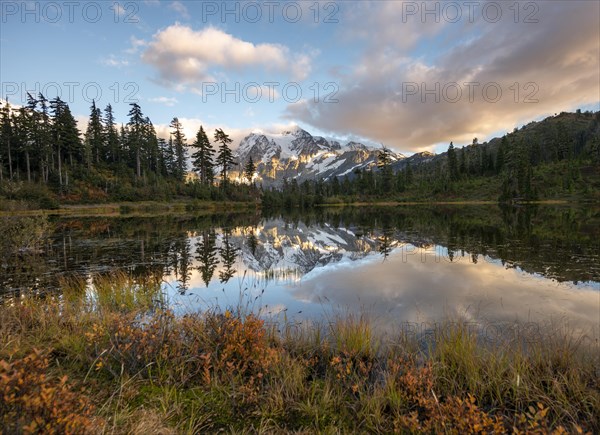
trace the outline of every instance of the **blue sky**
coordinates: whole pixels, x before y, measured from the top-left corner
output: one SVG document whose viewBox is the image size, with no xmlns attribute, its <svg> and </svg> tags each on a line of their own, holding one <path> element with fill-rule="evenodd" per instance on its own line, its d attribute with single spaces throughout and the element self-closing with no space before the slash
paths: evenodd
<svg viewBox="0 0 600 435">
<path fill-rule="evenodd" d="M 201 124 L 208 128 L 223 128 L 238 140 L 252 130 L 277 131 L 296 123 L 310 132 L 343 138 L 361 138 L 408 154 L 423 150 L 444 151 L 450 141 L 461 145 L 478 136 L 480 141 L 511 130 L 517 125 L 565 110 L 600 110 L 600 3 L 584 1 L 520 2 L 404 2 L 400 1 L 348 2 L 223 2 L 219 1 L 23 2 L 2 1 L 0 13 L 0 78 L 2 94 L 14 104 L 23 104 L 25 91 L 45 91 L 49 99 L 60 93 L 84 127 L 92 97 L 102 107 L 112 103 L 119 121 L 126 122 L 127 103 L 136 99 L 162 135 L 167 133 L 170 120 L 179 116 L 190 138 Z"/>
</svg>

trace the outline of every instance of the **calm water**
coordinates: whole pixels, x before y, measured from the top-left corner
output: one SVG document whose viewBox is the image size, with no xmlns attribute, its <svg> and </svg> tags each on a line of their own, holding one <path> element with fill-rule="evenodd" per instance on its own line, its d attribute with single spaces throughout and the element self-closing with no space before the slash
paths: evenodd
<svg viewBox="0 0 600 435">
<path fill-rule="evenodd" d="M 285 313 L 287 319 L 325 319 L 339 312 L 366 313 L 369 317 L 383 321 L 426 323 L 448 318 L 479 322 L 551 322 L 568 320 L 569 324 L 597 330 L 600 320 L 600 208 L 543 207 L 503 209 L 493 206 L 448 206 L 323 210 L 309 214 L 278 214 L 266 216 L 257 213 L 205 216 L 189 216 L 73 218 L 51 218 L 51 235 L 42 252 L 3 260 L 0 282 L 2 293 L 57 289 L 59 277 L 75 275 L 88 278 L 94 274 L 122 270 L 141 276 L 151 275 L 161 279 L 169 301 L 176 311 L 183 312 L 214 306 L 250 305 L 267 316 Z"/>
</svg>

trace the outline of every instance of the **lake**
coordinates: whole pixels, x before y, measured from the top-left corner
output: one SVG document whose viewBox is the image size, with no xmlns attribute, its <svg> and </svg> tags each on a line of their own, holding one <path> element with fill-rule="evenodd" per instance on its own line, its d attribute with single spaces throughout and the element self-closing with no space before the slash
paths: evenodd
<svg viewBox="0 0 600 435">
<path fill-rule="evenodd" d="M 305 213 L 282 212 L 267 214 L 252 212 L 210 215 L 165 215 L 146 217 L 123 214 L 117 217 L 50 217 L 50 236 L 39 251 L 3 259 L 0 283 L 3 294 L 60 291 L 60 278 L 76 276 L 93 283 L 93 276 L 121 270 L 140 277 L 151 277 L 160 280 L 169 304 L 179 314 L 213 307 L 254 309 L 266 318 L 298 322 L 325 321 L 341 313 L 363 315 L 383 325 L 402 324 L 410 329 L 427 327 L 447 319 L 473 323 L 479 327 L 500 329 L 507 325 L 562 324 L 597 335 L 600 321 L 600 209 L 591 207 L 544 206 L 505 208 L 490 205 L 472 206 L 432 206 L 368 207 L 321 209 Z"/>
</svg>

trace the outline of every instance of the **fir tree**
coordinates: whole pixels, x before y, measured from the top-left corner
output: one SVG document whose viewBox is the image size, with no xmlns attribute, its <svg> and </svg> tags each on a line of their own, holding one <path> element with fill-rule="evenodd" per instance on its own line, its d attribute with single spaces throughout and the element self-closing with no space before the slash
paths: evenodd
<svg viewBox="0 0 600 435">
<path fill-rule="evenodd" d="M 459 177 L 458 170 L 458 165 L 457 161 L 456 152 L 453 143 L 451 142 L 448 149 L 447 153 L 448 163 L 448 170 L 449 176 L 452 181 L 456 181 Z"/>
<path fill-rule="evenodd" d="M 39 147 L 39 151 L 41 158 L 40 167 L 42 178 L 45 183 L 48 183 L 49 177 L 50 160 L 52 155 L 52 149 L 51 128 L 48 104 L 48 101 L 41 92 L 38 96 L 38 101 L 40 108 L 40 113 L 39 138 L 40 142 Z"/>
<path fill-rule="evenodd" d="M 468 172 L 467 171 L 466 147 L 463 147 L 460 152 L 460 163 L 459 170 L 460 174 L 464 175 Z"/>
<path fill-rule="evenodd" d="M 250 156 L 244 168 L 244 175 L 246 179 L 247 179 L 249 183 L 252 183 L 253 178 L 256 171 L 256 166 L 253 161 L 252 157 Z"/>
<path fill-rule="evenodd" d="M 223 242 L 219 252 L 223 266 L 223 270 L 219 271 L 219 278 L 221 283 L 227 283 L 235 273 L 233 266 L 235 263 L 237 256 L 237 249 L 229 241 L 230 231 L 224 231 Z"/>
<path fill-rule="evenodd" d="M 120 155 L 119 138 L 112 107 L 109 103 L 104 110 L 104 128 L 103 132 L 104 136 L 104 142 L 108 159 L 112 162 L 115 163 L 119 161 Z"/>
<path fill-rule="evenodd" d="M 382 149 L 378 151 L 377 164 L 381 174 L 381 187 L 382 193 L 386 194 L 390 192 L 392 187 L 392 175 L 391 162 L 392 160 L 391 155 L 391 151 L 386 147 L 382 145 Z"/>
<path fill-rule="evenodd" d="M 173 144 L 175 157 L 175 162 L 176 166 L 175 171 L 175 177 L 180 180 L 183 180 L 187 169 L 185 147 L 186 149 L 186 141 L 182 126 L 177 117 L 174 117 L 170 125 L 172 129 Z"/>
<path fill-rule="evenodd" d="M 8 101 L 4 106 L 0 100 L 0 106 L 3 106 L 0 112 L 0 182 L 4 181 L 4 167 L 8 149 L 7 150 L 6 144 L 11 142 L 9 140 L 10 136 L 10 128 L 9 121 L 10 117 L 5 115 L 6 110 L 9 114 Z"/>
<path fill-rule="evenodd" d="M 57 97 L 50 102 L 53 117 L 52 128 L 52 137 L 54 141 L 56 149 L 56 160 L 60 187 L 68 185 L 68 172 L 64 171 L 65 178 L 63 180 L 63 163 L 65 163 L 65 156 L 69 157 L 70 166 L 73 167 L 73 154 L 81 154 L 81 142 L 76 121 L 72 115 L 69 106 L 58 97 Z"/>
<path fill-rule="evenodd" d="M 230 148 L 229 149 L 229 144 L 232 143 L 232 139 L 221 129 L 216 129 L 214 136 L 215 142 L 219 143 L 219 147 L 218 152 L 216 159 L 217 165 L 221 167 L 221 180 L 224 188 L 227 184 L 227 180 L 228 174 L 230 167 L 234 164 L 234 160 L 232 152 Z"/>
<path fill-rule="evenodd" d="M 99 163 L 102 155 L 102 161 L 105 157 L 104 152 L 104 139 L 101 110 L 97 108 L 94 100 L 93 99 L 89 121 L 85 137 L 87 159 L 88 168 L 90 167 L 92 160 L 97 164 Z"/>
<path fill-rule="evenodd" d="M 495 165 L 497 175 L 504 169 L 505 159 L 505 154 L 508 147 L 508 140 L 505 134 L 501 140 L 497 150 L 496 159 L 496 163 Z"/>
<path fill-rule="evenodd" d="M 36 110 L 38 101 L 29 93 L 27 93 L 27 105 L 19 110 L 20 142 L 20 148 L 25 156 L 27 177 L 27 181 L 31 183 L 31 153 L 36 147 L 40 145 L 38 135 L 39 129 L 38 114 Z"/>
<path fill-rule="evenodd" d="M 160 171 L 161 157 L 161 151 L 159 145 L 158 140 L 155 129 L 152 123 L 148 117 L 146 116 L 144 126 L 144 141 L 146 148 L 149 161 L 148 165 L 151 171 L 158 175 Z"/>
<path fill-rule="evenodd" d="M 213 160 L 214 150 L 202 126 L 201 126 L 192 145 L 197 151 L 192 156 L 192 164 L 195 171 L 199 173 L 201 183 L 208 185 L 212 184 L 214 176 L 214 167 Z"/>
<path fill-rule="evenodd" d="M 134 152 L 135 156 L 135 165 L 136 175 L 138 179 L 141 178 L 142 174 L 141 165 L 142 165 L 143 139 L 143 132 L 145 119 L 141 110 L 141 107 L 136 103 L 130 103 L 131 108 L 128 114 L 129 118 L 128 126 L 129 128 L 129 136 L 128 141 L 130 150 Z"/>
<path fill-rule="evenodd" d="M 213 231 L 204 231 L 198 241 L 196 249 L 196 254 L 195 258 L 199 263 L 198 267 L 203 281 L 207 288 L 213 276 L 219 262 L 217 258 L 216 238 Z"/>
</svg>

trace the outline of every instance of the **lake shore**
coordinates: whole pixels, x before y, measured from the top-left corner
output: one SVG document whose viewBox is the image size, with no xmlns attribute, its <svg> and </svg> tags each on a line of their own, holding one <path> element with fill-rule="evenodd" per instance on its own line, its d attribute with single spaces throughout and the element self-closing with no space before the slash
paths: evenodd
<svg viewBox="0 0 600 435">
<path fill-rule="evenodd" d="M 257 207 L 257 203 L 251 202 L 209 201 L 180 200 L 167 202 L 159 201 L 121 202 L 89 204 L 64 204 L 56 209 L 31 209 L 4 211 L 0 210 L 0 216 L 22 215 L 21 216 L 44 214 L 62 216 L 104 216 L 129 214 L 138 216 L 166 214 L 178 214 L 191 212 L 198 213 L 212 213 L 227 212 L 239 210 L 247 211 Z"/>
<path fill-rule="evenodd" d="M 565 329 L 548 330 L 544 339 L 487 343 L 456 324 L 444 334 L 423 337 L 404 334 L 379 335 L 367 318 L 359 315 L 340 316 L 323 325 L 292 325 L 283 318 L 269 323 L 238 306 L 178 317 L 166 309 L 159 281 L 136 282 L 124 273 L 104 277 L 94 276 L 93 292 L 84 281 L 63 281 L 62 296 L 6 298 L 0 306 L 0 382 L 6 399 L 0 405 L 2 426 L 11 430 L 136 433 L 172 433 L 208 431 L 394 432 L 429 433 L 575 432 L 600 430 L 600 380 L 598 370 L 598 342 L 583 336 L 573 336 Z"/>
<path fill-rule="evenodd" d="M 116 216 L 128 214 L 138 216 L 148 216 L 164 214 L 205 213 L 218 213 L 240 211 L 246 211 L 260 208 L 260 202 L 205 201 L 186 200 L 164 202 L 160 201 L 119 202 L 88 204 L 64 204 L 56 209 L 28 209 L 0 210 L 0 216 L 30 216 L 42 214 L 61 216 Z M 433 201 L 363 201 L 326 203 L 318 205 L 317 208 L 362 207 L 391 207 L 414 206 L 487 206 L 500 205 L 497 201 L 475 200 Z M 512 206 L 541 205 L 577 205 L 590 203 L 576 200 L 558 199 L 530 201 L 511 204 Z"/>
</svg>

